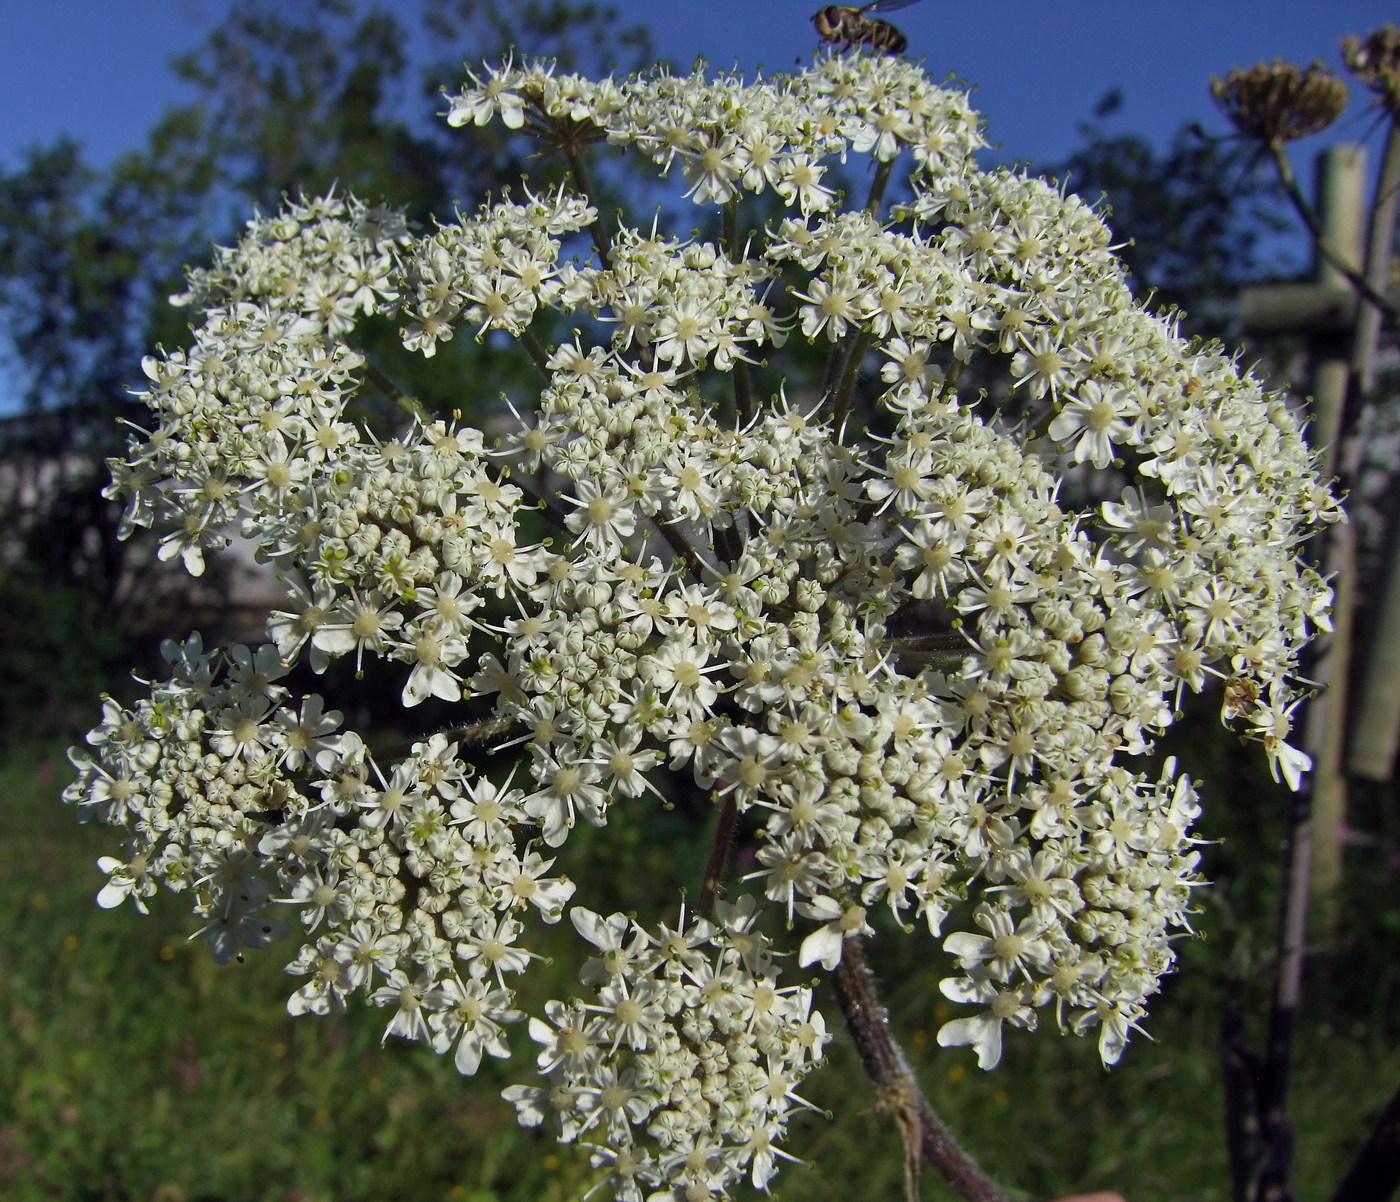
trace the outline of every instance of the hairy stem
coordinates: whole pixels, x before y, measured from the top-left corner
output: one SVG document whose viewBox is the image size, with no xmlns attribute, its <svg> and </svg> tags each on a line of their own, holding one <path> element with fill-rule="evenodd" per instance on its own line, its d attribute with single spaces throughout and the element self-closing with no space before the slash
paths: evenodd
<svg viewBox="0 0 1400 1202">
<path fill-rule="evenodd" d="M 856 938 L 845 939 L 841 959 L 833 979 L 838 1002 L 864 1068 L 884 1106 L 894 1111 L 910 1149 L 937 1171 L 966 1202 L 1006 1202 L 1006 1196 L 958 1144 L 925 1099 L 903 1053 L 893 1037 L 873 979 Z"/>
<path fill-rule="evenodd" d="M 582 196 L 598 210 L 598 216 L 590 225 L 590 233 L 603 268 L 611 268 L 611 241 L 605 225 L 599 200 L 594 194 L 584 151 L 568 143 L 565 150 L 576 187 Z"/>
<path fill-rule="evenodd" d="M 836 392 L 832 405 L 832 422 L 834 430 L 839 431 L 849 412 L 858 368 L 871 339 L 870 331 L 861 330 L 849 341 Z"/>
<path fill-rule="evenodd" d="M 737 525 L 730 525 L 714 530 L 714 541 L 712 549 L 719 560 L 725 564 L 733 564 L 737 562 L 742 552 L 744 543 Z"/>
<path fill-rule="evenodd" d="M 739 256 L 738 245 L 739 224 L 738 203 L 736 199 L 732 199 L 725 204 L 723 211 L 724 233 L 724 252 L 731 262 L 737 262 Z"/>
<path fill-rule="evenodd" d="M 1293 1130 L 1288 1108 L 1293 1038 L 1301 997 L 1312 853 L 1311 781 L 1291 796 L 1287 868 L 1281 887 L 1276 953 L 1277 969 L 1257 1092 L 1262 1162 L 1259 1168 L 1254 1202 L 1293 1202 Z"/>
<path fill-rule="evenodd" d="M 558 494 L 546 493 L 542 472 L 529 473 L 513 471 L 510 477 L 512 482 L 535 500 L 541 513 L 551 520 L 557 530 L 572 537 L 567 524 L 568 512 L 559 505 Z"/>
<path fill-rule="evenodd" d="M 740 428 L 748 427 L 755 414 L 748 363 L 741 359 L 735 362 L 731 374 L 733 390 L 736 425 Z"/>
<path fill-rule="evenodd" d="M 656 516 L 652 516 L 649 520 L 652 527 L 657 531 L 679 559 L 685 564 L 696 581 L 706 580 L 706 568 L 695 547 L 682 536 L 673 523 L 662 520 Z"/>
<path fill-rule="evenodd" d="M 735 424 L 741 428 L 747 426 L 754 416 L 754 409 L 748 363 L 738 358 L 730 372 L 733 395 Z M 724 251 L 730 262 L 737 263 L 741 257 L 739 245 L 739 207 L 737 199 L 732 199 L 724 205 Z"/>
<path fill-rule="evenodd" d="M 1371 209 L 1366 255 L 1366 279 L 1378 291 L 1384 291 L 1391 277 L 1398 204 L 1400 200 L 1400 115 L 1390 123 Z M 1379 338 L 1384 315 L 1372 305 L 1364 305 L 1358 314 L 1354 335 L 1352 359 L 1356 392 L 1354 402 L 1365 404 L 1373 401 Z"/>
<path fill-rule="evenodd" d="M 537 368 L 547 380 L 550 376 L 548 364 L 548 354 L 545 348 L 534 334 L 528 329 L 523 329 L 518 336 L 518 340 Z"/>
<path fill-rule="evenodd" d="M 520 728 L 523 723 L 518 715 L 498 715 L 481 721 L 438 732 L 451 741 L 471 746 L 485 746 L 495 740 Z M 380 749 L 379 756 L 394 760 L 408 754 L 416 743 L 423 740 L 419 738 L 409 742 L 400 742 L 387 745 Z"/>
<path fill-rule="evenodd" d="M 843 343 L 835 340 L 830 346 L 824 371 L 820 394 L 824 398 L 831 394 L 839 377 L 843 361 Z"/>
<path fill-rule="evenodd" d="M 894 159 L 880 161 L 877 165 L 865 209 L 871 216 L 878 218 L 883 201 L 884 194 L 894 166 Z"/>
<path fill-rule="evenodd" d="M 737 819 L 737 806 L 731 791 L 724 799 L 719 811 L 714 835 L 702 885 L 698 910 L 701 917 L 711 919 L 732 845 Z"/>
<path fill-rule="evenodd" d="M 401 388 L 386 372 L 373 362 L 365 352 L 356 348 L 364 361 L 364 371 L 369 380 L 387 396 L 397 408 L 423 425 L 427 425 L 431 419 L 422 403 Z"/>
<path fill-rule="evenodd" d="M 900 637 L 890 639 L 888 645 L 890 654 L 905 670 L 928 669 L 945 672 L 955 672 L 959 670 L 969 654 L 967 639 L 954 636 L 922 636 Z"/>
</svg>

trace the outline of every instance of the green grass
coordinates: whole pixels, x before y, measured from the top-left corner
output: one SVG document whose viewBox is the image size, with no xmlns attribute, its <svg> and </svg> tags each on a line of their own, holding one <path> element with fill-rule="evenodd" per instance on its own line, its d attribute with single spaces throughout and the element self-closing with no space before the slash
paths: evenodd
<svg viewBox="0 0 1400 1202">
<path fill-rule="evenodd" d="M 383 1017 L 364 1008 L 330 1019 L 289 1019 L 283 1006 L 291 981 L 280 969 L 285 945 L 241 965 L 216 968 L 202 942 L 185 942 L 192 923 L 179 897 L 161 897 L 148 917 L 96 908 L 97 857 L 116 848 L 111 831 L 81 826 L 56 797 L 67 777 L 61 758 L 31 754 L 0 766 L 0 1016 L 0 1195 L 14 1201 L 154 1199 L 160 1202 L 354 1202 L 359 1199 L 563 1202 L 582 1195 L 594 1178 L 582 1153 L 518 1128 L 498 1091 L 513 1078 L 509 1067 L 491 1063 L 471 1082 L 424 1048 L 380 1044 Z M 1073 1189 L 1118 1188 L 1133 1202 L 1229 1199 L 1216 1054 L 1221 938 L 1187 945 L 1182 979 L 1171 986 L 1121 1065 L 1109 1073 L 1099 1067 L 1093 1043 L 1046 1034 L 1009 1040 L 1003 1068 L 981 1074 L 967 1049 L 938 1050 L 931 1036 L 947 1014 L 915 941 L 895 945 L 879 963 L 896 1031 L 902 1034 L 935 1106 L 989 1171 L 1019 1198 L 1049 1198 Z M 1335 961 L 1300 1030 L 1294 1099 L 1301 1199 L 1326 1199 L 1374 1113 L 1400 1079 L 1388 978 Z M 902 1147 L 892 1119 L 876 1110 L 847 1043 L 837 1040 L 829 1069 L 810 1079 L 803 1093 L 832 1116 L 809 1115 L 796 1122 L 788 1147 L 810 1163 L 787 1168 L 774 1191 L 781 1202 L 902 1198 Z M 639 875 L 664 875 L 666 855 L 654 850 Z M 923 1198 L 954 1197 L 925 1171 Z"/>
</svg>

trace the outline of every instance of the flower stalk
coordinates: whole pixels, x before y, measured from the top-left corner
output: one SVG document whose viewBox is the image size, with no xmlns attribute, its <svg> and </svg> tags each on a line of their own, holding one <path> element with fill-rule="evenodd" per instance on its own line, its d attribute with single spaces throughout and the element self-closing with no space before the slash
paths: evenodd
<svg viewBox="0 0 1400 1202">
<path fill-rule="evenodd" d="M 840 962 L 832 981 L 842 1015 L 866 1074 L 887 1107 L 897 1114 L 914 1160 L 923 1159 L 967 1202 L 1007 1202 L 1006 1196 L 957 1142 L 925 1098 L 904 1053 L 894 1036 L 858 939 L 849 939 L 843 944 Z"/>
</svg>

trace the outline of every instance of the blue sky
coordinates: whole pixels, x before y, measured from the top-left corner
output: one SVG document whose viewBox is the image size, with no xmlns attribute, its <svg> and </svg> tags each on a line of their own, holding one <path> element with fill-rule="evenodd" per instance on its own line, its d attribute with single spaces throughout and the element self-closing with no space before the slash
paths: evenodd
<svg viewBox="0 0 1400 1202">
<path fill-rule="evenodd" d="M 1210 75 L 1278 56 L 1304 63 L 1318 57 L 1337 67 L 1337 40 L 1347 32 L 1365 33 L 1397 15 L 1393 0 L 1183 0 L 1151 4 L 1121 0 L 981 0 L 978 4 L 926 0 L 889 16 L 909 37 L 911 55 L 924 57 L 932 74 L 957 76 L 976 87 L 975 102 L 989 118 L 991 136 L 1007 158 L 1045 162 L 1061 156 L 1074 144 L 1076 126 L 1108 89 L 1121 88 L 1126 102 L 1114 128 L 1163 139 L 1187 119 L 1221 130 L 1206 91 Z M 184 97 L 166 66 L 170 55 L 195 44 L 228 6 L 218 0 L 0 0 L 0 167 L 15 167 L 20 148 L 67 133 L 80 140 L 97 163 L 136 145 L 163 110 Z M 717 64 L 781 69 L 809 55 L 816 41 L 809 19 L 815 0 L 620 0 L 620 20 L 649 24 L 661 51 L 685 65 L 701 54 Z M 1360 140 L 1372 129 L 1366 116 L 1352 116 L 1339 135 Z"/>
</svg>

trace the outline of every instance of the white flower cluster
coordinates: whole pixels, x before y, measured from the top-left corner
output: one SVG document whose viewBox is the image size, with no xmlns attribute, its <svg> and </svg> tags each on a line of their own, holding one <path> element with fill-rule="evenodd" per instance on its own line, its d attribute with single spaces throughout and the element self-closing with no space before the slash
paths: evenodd
<svg viewBox="0 0 1400 1202">
<path fill-rule="evenodd" d="M 1172 721 L 1184 692 L 1223 682 L 1224 719 L 1258 738 L 1291 784 L 1307 761 L 1286 743 L 1300 647 L 1325 620 L 1329 589 L 1298 557 L 1299 541 L 1336 514 L 1285 402 L 1133 302 L 1095 213 L 1036 179 L 975 169 L 980 130 L 965 101 L 898 59 L 852 56 L 773 80 L 654 77 L 598 84 L 535 64 L 505 64 L 453 97 L 449 120 L 590 133 L 681 170 L 694 205 L 717 209 L 721 238 L 675 238 L 602 219 L 593 198 L 563 191 L 503 200 L 420 235 L 347 197 L 289 205 L 191 282 L 203 319 L 191 349 L 147 361 L 155 432 L 114 469 L 130 523 L 156 526 L 193 571 L 236 521 L 292 584 L 265 647 L 210 656 L 197 643 L 167 649 L 173 673 L 130 712 L 110 703 L 67 797 L 128 834 L 100 901 L 188 887 L 220 956 L 269 941 L 278 904 L 302 929 L 292 1012 L 329 1012 L 357 994 L 392 1011 L 388 1031 L 452 1050 L 463 1073 L 509 1051 L 505 1028 L 523 1017 L 512 978 L 530 967 L 529 922 L 558 920 L 576 885 L 549 872 L 579 822 L 641 821 L 671 773 L 685 773 L 757 833 L 749 885 L 800 938 L 796 964 L 835 969 L 845 940 L 891 925 L 925 927 L 947 954 L 943 994 L 974 1009 L 938 1034 L 996 1064 L 1005 1025 L 1028 1027 L 1047 1012 L 1115 1060 L 1173 958 L 1198 883 L 1193 785 L 1175 767 L 1133 766 Z M 738 905 L 667 930 L 573 908 L 594 1000 L 553 1001 L 529 1024 L 546 1084 L 508 1090 L 523 1120 L 591 1142 L 618 1198 L 719 1196 L 744 1173 L 766 1185 L 798 1084 L 826 1041 L 808 989 L 779 983 L 780 961 L 737 882 Z M 544 376 L 528 416 L 495 446 L 454 417 L 376 435 L 347 420 L 345 406 L 372 367 L 349 341 L 367 313 L 397 320 L 405 347 L 428 356 L 460 327 L 480 341 L 519 338 Z M 464 726 L 385 764 L 315 696 L 295 699 L 279 681 L 300 660 L 318 671 L 345 655 L 401 664 L 405 708 L 431 697 L 463 706 Z M 839 163 L 860 154 L 874 161 L 870 203 L 840 211 Z M 882 218 L 880 196 L 902 154 L 912 164 L 906 205 Z M 826 379 L 799 402 L 795 379 L 824 357 Z M 739 207 L 762 193 L 766 224 L 742 230 Z M 1012 384 L 997 403 L 976 383 L 998 373 Z"/>
<path fill-rule="evenodd" d="M 579 906 L 570 911 L 575 929 L 601 954 L 586 961 L 581 979 L 597 988 L 592 1001 L 550 1002 L 544 1019 L 531 1019 L 530 1036 L 541 1046 L 536 1065 L 548 1078 L 547 1086 L 512 1086 L 504 1092 L 526 1127 L 554 1118 L 566 1142 L 592 1134 L 602 1162 L 610 1167 L 616 1194 L 640 1197 L 639 1185 L 664 1185 L 677 1198 L 710 1198 L 747 1173 L 755 1187 L 766 1188 L 783 1153 L 775 1146 L 792 1112 L 806 1104 L 792 1090 L 820 1057 L 828 1038 L 821 1012 L 813 1012 L 811 988 L 779 985 L 768 939 L 754 928 L 758 907 L 751 896 L 734 905 L 719 904 L 720 924 L 701 919 L 652 934 L 621 913 L 606 919 Z"/>
</svg>

